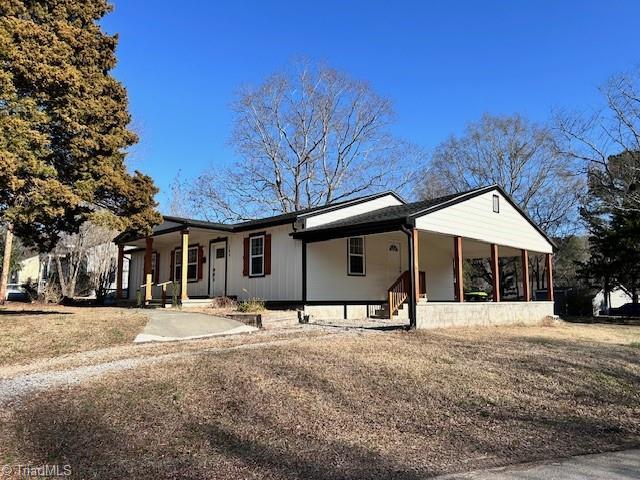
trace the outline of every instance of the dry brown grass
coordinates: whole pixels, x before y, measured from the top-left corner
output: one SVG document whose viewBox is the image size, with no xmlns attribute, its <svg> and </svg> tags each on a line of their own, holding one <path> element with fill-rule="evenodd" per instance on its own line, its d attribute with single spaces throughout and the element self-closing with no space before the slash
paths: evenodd
<svg viewBox="0 0 640 480">
<path fill-rule="evenodd" d="M 131 343 L 146 323 L 146 315 L 135 310 L 109 307 L 96 308 L 88 307 L 73 307 L 30 305 L 14 303 L 0 308 L 0 366 L 28 363 L 37 359 L 50 358 L 66 354 Z"/>
<path fill-rule="evenodd" d="M 639 340 L 640 328 L 561 325 L 550 327 L 512 327 L 426 332 L 320 336 L 290 344 L 250 351 L 200 355 L 180 361 L 109 376 L 79 387 L 36 395 L 0 418 L 0 460 L 11 463 L 70 463 L 78 478 L 302 478 L 306 479 L 383 478 L 415 479 L 430 475 L 640 445 L 640 349 L 629 345 Z"/>
</svg>

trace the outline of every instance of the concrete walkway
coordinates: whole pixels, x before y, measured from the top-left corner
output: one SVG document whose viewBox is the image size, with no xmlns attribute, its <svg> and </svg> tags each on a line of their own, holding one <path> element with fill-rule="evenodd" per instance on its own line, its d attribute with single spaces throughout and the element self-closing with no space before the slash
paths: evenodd
<svg viewBox="0 0 640 480">
<path fill-rule="evenodd" d="M 572 457 L 568 459 L 549 462 L 542 462 L 482 471 L 478 471 L 440 476 L 433 479 L 442 480 L 505 480 L 509 479 L 532 480 L 623 480 L 640 479 L 640 448 L 622 451 Z"/>
<path fill-rule="evenodd" d="M 245 325 L 241 322 L 227 318 L 192 312 L 186 312 L 162 309 L 150 309 L 145 312 L 149 315 L 149 320 L 142 333 L 135 338 L 134 343 L 160 341 L 170 341 L 194 339 L 220 335 L 228 335 L 256 331 L 257 328 Z"/>
</svg>

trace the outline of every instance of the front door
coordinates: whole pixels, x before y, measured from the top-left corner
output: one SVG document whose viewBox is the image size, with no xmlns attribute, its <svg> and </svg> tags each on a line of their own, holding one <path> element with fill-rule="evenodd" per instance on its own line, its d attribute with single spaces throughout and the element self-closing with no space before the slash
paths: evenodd
<svg viewBox="0 0 640 480">
<path fill-rule="evenodd" d="M 388 243 L 387 262 L 387 270 L 389 273 L 391 281 L 395 281 L 399 277 L 402 272 L 402 267 L 401 246 L 400 242 L 393 241 Z"/>
<path fill-rule="evenodd" d="M 226 292 L 226 258 L 227 254 L 225 241 L 219 242 L 211 243 L 209 249 L 210 268 L 209 297 L 218 297 L 225 296 Z"/>
</svg>

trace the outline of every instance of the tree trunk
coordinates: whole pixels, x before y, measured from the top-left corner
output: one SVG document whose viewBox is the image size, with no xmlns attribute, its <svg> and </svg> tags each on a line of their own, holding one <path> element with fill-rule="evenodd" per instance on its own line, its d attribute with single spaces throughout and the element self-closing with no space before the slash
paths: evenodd
<svg viewBox="0 0 640 480">
<path fill-rule="evenodd" d="M 56 254 L 55 258 L 56 260 L 56 264 L 58 273 L 58 277 L 63 297 L 67 297 L 67 287 L 64 273 L 60 259 L 60 256 Z"/>
<path fill-rule="evenodd" d="M 4 255 L 2 265 L 2 270 L 0 274 L 0 303 L 4 304 L 6 300 L 11 258 L 13 238 L 12 224 L 7 224 L 6 229 L 4 251 Z"/>
</svg>

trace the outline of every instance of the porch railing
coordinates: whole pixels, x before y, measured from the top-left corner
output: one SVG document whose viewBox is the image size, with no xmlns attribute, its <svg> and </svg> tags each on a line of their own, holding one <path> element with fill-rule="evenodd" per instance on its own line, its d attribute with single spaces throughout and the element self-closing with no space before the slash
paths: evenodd
<svg viewBox="0 0 640 480">
<path fill-rule="evenodd" d="M 405 302 L 409 295 L 409 272 L 405 270 L 398 278 L 388 289 L 389 318 L 396 314 L 400 306 Z"/>
<path fill-rule="evenodd" d="M 174 298 L 173 285 L 177 282 L 171 281 L 168 281 L 160 283 L 152 283 L 150 288 L 157 287 L 161 287 L 161 303 L 162 307 L 165 307 L 167 303 L 167 287 L 170 285 L 172 289 L 171 295 L 172 303 L 174 303 L 173 296 Z M 145 284 L 141 284 L 140 286 L 143 296 L 145 290 L 148 286 Z M 137 302 L 140 303 L 140 301 Z"/>
<path fill-rule="evenodd" d="M 389 318 L 396 314 L 400 306 L 406 301 L 409 296 L 410 272 L 407 270 L 400 275 L 388 290 Z M 424 297 L 426 293 L 426 277 L 424 271 L 419 271 L 418 279 L 420 296 Z"/>
</svg>

